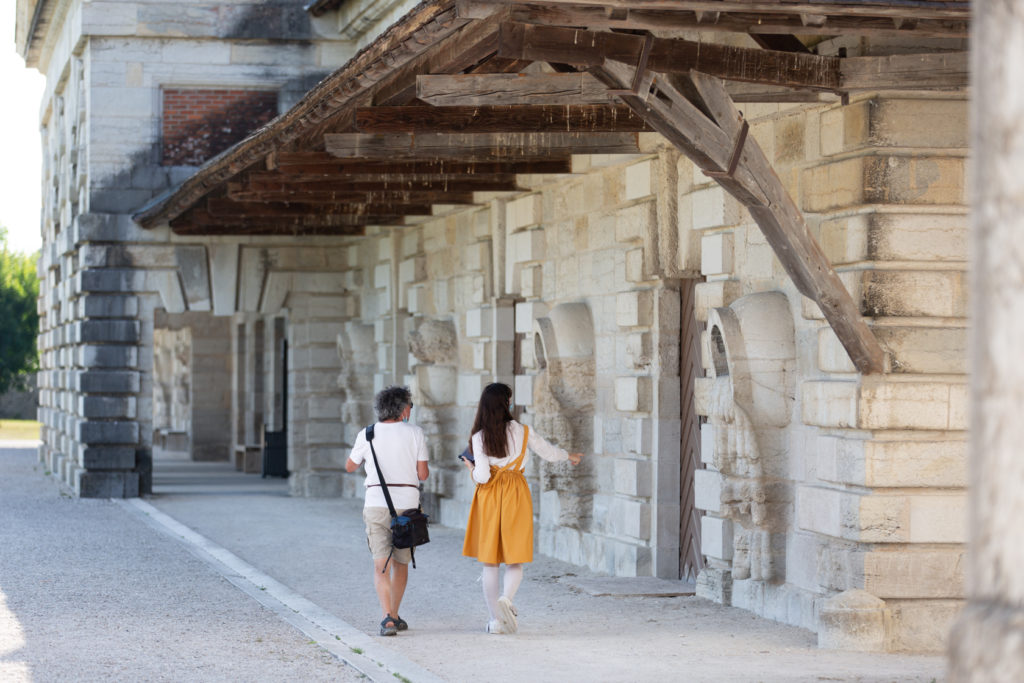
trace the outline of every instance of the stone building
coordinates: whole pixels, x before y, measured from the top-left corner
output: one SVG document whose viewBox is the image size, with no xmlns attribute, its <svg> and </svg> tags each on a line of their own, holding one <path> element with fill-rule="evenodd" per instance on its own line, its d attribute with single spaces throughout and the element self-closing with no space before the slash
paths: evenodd
<svg viewBox="0 0 1024 683">
<path fill-rule="evenodd" d="M 963 601 L 966 528 L 967 3 L 918 1 L 808 5 L 680 2 L 454 2 L 188 2 L 186 8 L 145 1 L 18 0 L 18 47 L 48 77 L 42 117 L 46 202 L 43 218 L 40 455 L 79 496 L 136 496 L 150 490 L 153 446 L 173 447 L 259 472 L 267 433 L 286 437 L 290 492 L 299 496 L 360 496 L 360 478 L 343 473 L 356 430 L 371 421 L 373 392 L 395 382 L 414 388 L 414 419 L 430 434 L 431 470 L 425 501 L 442 524 L 463 526 L 473 489 L 458 461 L 481 389 L 492 380 L 510 383 L 520 418 L 566 448 L 592 453 L 580 469 L 535 462 L 530 472 L 540 552 L 611 574 L 693 580 L 701 596 L 816 631 L 823 646 L 922 651 L 939 649 Z"/>
</svg>

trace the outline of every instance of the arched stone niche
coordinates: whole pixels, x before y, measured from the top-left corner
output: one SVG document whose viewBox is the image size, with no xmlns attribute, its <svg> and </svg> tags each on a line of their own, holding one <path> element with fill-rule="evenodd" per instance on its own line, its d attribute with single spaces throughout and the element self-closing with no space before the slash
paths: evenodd
<svg viewBox="0 0 1024 683">
<path fill-rule="evenodd" d="M 742 297 L 728 307 L 716 308 L 709 313 L 706 351 L 714 380 L 707 418 L 713 434 L 712 464 L 722 475 L 722 490 L 718 514 L 733 521 L 733 555 L 731 568 L 733 579 L 784 581 L 785 533 L 791 513 L 792 492 L 787 476 L 787 428 L 794 405 L 796 349 L 793 319 L 787 296 L 779 292 L 765 292 Z"/>
<path fill-rule="evenodd" d="M 533 335 L 536 362 L 541 371 L 535 379 L 533 400 L 530 407 L 534 414 L 534 424 L 541 434 L 571 452 L 591 452 L 593 444 L 593 419 L 596 391 L 595 332 L 590 307 L 584 303 L 565 303 L 554 306 L 547 315 L 534 320 Z M 583 465 L 575 468 L 566 463 L 544 463 L 539 471 L 542 494 L 542 519 L 554 524 L 580 529 L 589 529 L 592 512 L 594 481 L 592 466 L 585 460 Z M 557 500 L 557 510 L 550 505 Z"/>
</svg>

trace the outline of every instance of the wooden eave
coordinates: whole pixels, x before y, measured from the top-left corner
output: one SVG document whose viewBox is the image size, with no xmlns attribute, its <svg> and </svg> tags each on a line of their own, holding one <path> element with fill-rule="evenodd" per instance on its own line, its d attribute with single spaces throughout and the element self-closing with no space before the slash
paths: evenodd
<svg viewBox="0 0 1024 683">
<path fill-rule="evenodd" d="M 406 217 L 429 215 L 432 205 L 472 204 L 478 193 L 516 192 L 518 174 L 570 173 L 572 155 L 638 153 L 640 132 L 656 130 L 747 206 L 800 291 L 817 301 L 859 370 L 878 373 L 883 367 L 882 351 L 755 142 L 746 138 L 746 126 L 733 104 L 742 101 L 812 101 L 864 90 L 953 89 L 966 86 L 966 54 L 961 52 L 853 58 L 816 55 L 796 35 L 913 33 L 959 38 L 967 35 L 968 3 L 913 0 L 894 2 L 780 2 L 744 0 L 597 0 L 590 2 L 547 0 L 542 4 L 472 0 L 445 0 L 421 4 L 309 93 L 294 108 L 205 165 L 179 187 L 151 202 L 133 217 L 145 228 L 167 223 L 179 234 L 360 235 L 367 225 L 403 225 Z M 750 33 L 755 47 L 737 47 L 707 41 L 705 31 Z M 701 41 L 680 37 L 699 28 Z"/>
</svg>

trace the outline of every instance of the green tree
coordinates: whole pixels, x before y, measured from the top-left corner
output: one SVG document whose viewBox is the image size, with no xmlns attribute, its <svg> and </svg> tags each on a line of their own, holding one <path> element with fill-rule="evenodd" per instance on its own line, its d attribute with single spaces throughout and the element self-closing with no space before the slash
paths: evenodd
<svg viewBox="0 0 1024 683">
<path fill-rule="evenodd" d="M 29 255 L 9 250 L 7 242 L 7 229 L 0 225 L 0 394 L 19 385 L 25 380 L 25 374 L 36 371 L 38 358 L 36 343 L 39 321 L 37 312 L 38 282 L 36 270 L 37 254 Z"/>
</svg>

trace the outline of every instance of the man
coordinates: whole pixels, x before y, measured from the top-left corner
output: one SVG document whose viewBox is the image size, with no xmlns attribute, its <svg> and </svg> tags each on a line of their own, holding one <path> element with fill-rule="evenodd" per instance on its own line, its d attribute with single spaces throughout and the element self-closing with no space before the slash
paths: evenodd
<svg viewBox="0 0 1024 683">
<path fill-rule="evenodd" d="M 374 563 L 373 579 L 383 615 L 379 630 L 382 636 L 390 636 L 409 627 L 398 613 L 407 583 L 411 549 L 392 547 L 391 516 L 373 461 L 373 454 L 363 429 L 357 436 L 346 466 L 346 472 L 354 472 L 362 463 L 366 472 L 364 509 L 363 513 L 368 543 Z M 409 388 L 390 385 L 375 397 L 375 409 L 378 421 L 374 426 L 373 448 L 395 509 L 399 512 L 419 506 L 419 482 L 428 478 L 427 450 L 422 428 L 408 423 L 413 405 Z"/>
</svg>

